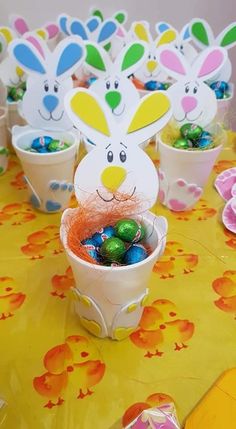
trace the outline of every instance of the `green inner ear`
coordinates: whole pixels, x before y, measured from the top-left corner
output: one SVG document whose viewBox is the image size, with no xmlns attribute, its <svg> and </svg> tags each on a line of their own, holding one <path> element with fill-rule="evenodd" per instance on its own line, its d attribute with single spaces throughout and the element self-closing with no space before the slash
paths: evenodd
<svg viewBox="0 0 236 429">
<path fill-rule="evenodd" d="M 110 42 L 104 46 L 102 47 L 108 52 L 111 48 L 111 43 Z"/>
<path fill-rule="evenodd" d="M 123 24 L 125 22 L 125 18 L 126 18 L 124 13 L 122 12 L 118 12 L 114 17 L 117 22 L 121 24 Z"/>
<path fill-rule="evenodd" d="M 206 46 L 209 46 L 209 41 L 206 30 L 203 24 L 199 22 L 197 22 L 192 25 L 192 33 L 196 38 L 196 39 L 202 43 Z"/>
<path fill-rule="evenodd" d="M 86 63 L 90 65 L 98 70 L 105 71 L 106 69 L 105 64 L 101 55 L 97 48 L 95 46 L 91 45 L 87 44 L 89 45 L 86 45 L 87 56 L 86 57 Z"/>
<path fill-rule="evenodd" d="M 121 66 L 121 70 L 123 71 L 127 69 L 138 62 L 143 56 L 145 51 L 144 47 L 140 44 L 138 43 L 134 43 L 128 50 L 125 55 Z"/>
<path fill-rule="evenodd" d="M 236 26 L 233 26 L 225 35 L 222 40 L 220 44 L 220 46 L 224 47 L 229 45 L 233 43 L 235 43 L 236 39 Z"/>
<path fill-rule="evenodd" d="M 96 16 L 102 20 L 100 21 L 104 21 L 104 18 L 102 13 L 99 9 L 95 9 L 97 10 L 94 10 L 92 15 L 95 16 Z"/>
</svg>

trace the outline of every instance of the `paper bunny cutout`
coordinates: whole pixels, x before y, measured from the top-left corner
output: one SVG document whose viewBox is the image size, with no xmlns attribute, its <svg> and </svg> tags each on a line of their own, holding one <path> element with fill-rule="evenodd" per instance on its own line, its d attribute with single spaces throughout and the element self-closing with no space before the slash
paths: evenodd
<svg viewBox="0 0 236 429">
<path fill-rule="evenodd" d="M 164 46 L 159 49 L 157 56 L 159 63 L 168 74 L 178 81 L 168 89 L 168 93 L 171 98 L 174 118 L 180 126 L 186 123 L 195 123 L 203 127 L 209 125 L 215 117 L 217 110 L 217 101 L 214 93 L 205 82 L 208 79 L 217 73 L 224 64 L 227 59 L 227 54 L 224 49 L 216 47 L 208 48 L 197 56 L 192 66 L 180 52 L 173 47 L 166 47 Z"/>
<path fill-rule="evenodd" d="M 11 15 L 9 19 L 11 27 L 14 29 L 18 36 L 22 36 L 26 33 L 30 32 L 31 31 L 29 26 L 25 18 L 19 15 Z M 41 35 L 39 36 L 46 40 L 49 39 L 49 40 L 55 38 L 59 33 L 59 28 L 57 24 L 52 22 L 48 22 L 41 27 L 37 29 L 34 30 L 36 34 Z"/>
<path fill-rule="evenodd" d="M 139 22 L 134 22 L 132 25 L 132 30 L 137 39 L 141 40 L 147 43 L 149 48 L 149 51 L 147 60 L 141 68 L 135 73 L 135 77 L 144 83 L 153 80 L 158 80 L 162 81 L 167 79 L 168 75 L 164 74 L 158 65 L 157 58 L 157 49 L 160 45 L 171 43 L 176 40 L 177 34 L 175 30 L 171 29 L 166 31 L 153 40 L 149 28 L 149 24 L 144 22 Z"/>
<path fill-rule="evenodd" d="M 227 50 L 231 48 L 236 45 L 236 22 L 232 23 L 228 26 L 215 38 L 212 29 L 206 21 L 202 19 L 197 18 L 190 21 L 189 27 L 192 38 L 194 42 L 201 50 L 211 46 L 218 46 L 223 48 Z M 232 65 L 229 58 L 228 58 L 223 68 L 214 76 L 210 79 L 206 80 L 210 83 L 214 81 L 224 81 L 229 82 L 232 72 Z"/>
<path fill-rule="evenodd" d="M 176 39 L 173 43 L 173 46 L 177 49 L 187 58 L 189 62 L 192 62 L 195 58 L 197 56 L 197 52 L 195 48 L 189 43 L 192 40 L 191 35 L 189 31 L 189 24 L 185 25 L 180 32 L 174 29 L 175 28 L 168 23 L 163 21 L 160 22 L 156 23 L 155 27 L 157 32 L 158 33 L 162 33 L 168 30 L 173 29 L 175 30 L 177 35 Z"/>
<path fill-rule="evenodd" d="M 0 64 L 0 79 L 5 87 L 10 86 L 8 87 L 18 86 L 24 79 L 25 81 L 25 76 L 23 71 L 18 65 L 16 61 L 8 55 L 7 48 L 6 48 L 4 54 L 3 59 Z M 0 32 L 1 40 L 4 40 L 6 47 L 7 47 L 16 36 L 14 32 L 11 28 L 3 26 L 5 27 L 0 27 Z"/>
<path fill-rule="evenodd" d="M 225 206 L 222 213 L 222 217 L 223 223 L 227 229 L 236 234 L 236 167 L 224 171 L 218 175 L 215 181 L 215 186 L 218 192 L 221 196 L 226 202 Z"/>
<path fill-rule="evenodd" d="M 86 66 L 88 70 L 98 78 L 91 86 L 91 90 L 98 94 L 107 104 L 111 110 L 116 121 L 121 121 L 130 109 L 137 104 L 140 97 L 138 92 L 132 82 L 128 77 L 136 71 L 140 67 L 147 57 L 147 47 L 145 43 L 137 41 L 131 43 L 124 48 L 122 50 L 116 60 L 113 62 L 106 51 L 100 45 L 90 42 L 86 43 L 87 56 L 86 59 Z"/>
<path fill-rule="evenodd" d="M 45 42 L 35 36 L 29 40 L 17 39 L 12 42 L 9 49 L 11 55 L 29 76 L 27 80 L 27 89 L 22 102 L 22 108 L 23 116 L 31 127 L 48 130 L 67 130 L 73 127 L 71 122 L 65 111 L 64 104 L 65 93 L 73 87 L 73 84 L 71 76 L 83 61 L 85 56 L 85 51 L 82 40 L 77 37 L 70 37 L 61 41 L 52 53 Z"/>
<path fill-rule="evenodd" d="M 120 123 L 115 122 L 114 118 L 105 102 L 92 91 L 81 88 L 70 91 L 65 98 L 65 106 L 67 113 L 75 126 L 88 138 L 95 143 L 96 147 L 80 162 L 75 174 L 75 193 L 78 201 L 83 201 L 91 194 L 95 194 L 101 198 L 105 206 L 115 200 L 122 205 L 122 199 L 118 196 L 124 193 L 127 195 L 126 200 L 136 195 L 150 208 L 155 203 L 159 187 L 156 169 L 148 156 L 138 145 L 143 142 L 159 131 L 169 120 L 172 114 L 170 102 L 166 94 L 161 92 L 149 94 L 141 99 L 137 105 L 127 113 L 125 119 Z"/>
</svg>

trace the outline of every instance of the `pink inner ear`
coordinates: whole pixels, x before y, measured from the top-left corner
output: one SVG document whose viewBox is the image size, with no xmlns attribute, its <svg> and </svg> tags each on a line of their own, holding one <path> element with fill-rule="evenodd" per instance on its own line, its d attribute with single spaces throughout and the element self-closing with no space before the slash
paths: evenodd
<svg viewBox="0 0 236 429">
<path fill-rule="evenodd" d="M 16 18 L 16 21 L 15 19 L 14 24 L 16 31 L 22 35 L 26 32 L 30 31 L 29 30 L 29 28 L 26 22 L 23 18 Z"/>
<path fill-rule="evenodd" d="M 186 71 L 183 65 L 178 57 L 175 53 L 167 49 L 162 52 L 161 51 L 160 57 L 161 63 L 170 70 L 182 75 L 186 75 Z"/>
<path fill-rule="evenodd" d="M 119 27 L 116 33 L 116 35 L 120 37 L 124 37 L 125 35 L 125 34 L 122 28 L 120 27 Z"/>
<path fill-rule="evenodd" d="M 213 72 L 219 67 L 220 67 L 223 61 L 224 57 L 222 52 L 218 50 L 214 50 L 214 51 L 208 54 L 208 55 L 204 61 L 198 73 L 198 77 L 204 77 Z"/>
<path fill-rule="evenodd" d="M 37 49 L 41 56 L 45 59 L 45 56 L 42 48 L 38 40 L 32 36 L 28 36 L 27 38 L 26 36 L 26 40 L 27 40 Z"/>
<path fill-rule="evenodd" d="M 59 27 L 55 24 L 54 23 L 46 25 L 46 29 L 48 33 L 49 37 L 49 39 L 53 38 L 54 37 L 58 34 L 59 30 Z"/>
</svg>

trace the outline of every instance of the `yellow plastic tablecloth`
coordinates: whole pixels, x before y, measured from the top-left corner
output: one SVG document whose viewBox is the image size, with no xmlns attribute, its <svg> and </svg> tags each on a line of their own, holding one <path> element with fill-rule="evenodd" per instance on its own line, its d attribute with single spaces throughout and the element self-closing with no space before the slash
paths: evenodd
<svg viewBox="0 0 236 429">
<path fill-rule="evenodd" d="M 12 155 L 7 173 L 0 178 L 0 240 L 0 396 L 7 404 L 0 412 L 0 427 L 10 429 L 109 429 L 119 429 L 141 410 L 172 399 L 175 403 L 181 423 L 207 390 L 224 370 L 236 366 L 236 278 L 236 236 L 225 230 L 221 222 L 221 212 L 224 202 L 213 187 L 216 175 L 225 169 L 236 165 L 235 154 L 236 135 L 230 131 L 228 142 L 215 166 L 202 198 L 192 211 L 179 214 L 171 212 L 158 204 L 155 210 L 158 214 L 166 216 L 169 223 L 169 229 L 165 254 L 155 266 L 150 281 L 150 296 L 142 321 L 142 333 L 140 329 L 128 339 L 121 342 L 98 339 L 90 335 L 81 327 L 73 309 L 73 299 L 69 288 L 73 285 L 73 278 L 59 240 L 60 214 L 42 214 L 33 210 L 27 202 L 27 194 L 20 166 L 16 158 Z M 158 164 L 153 148 L 149 146 L 148 151 Z"/>
</svg>

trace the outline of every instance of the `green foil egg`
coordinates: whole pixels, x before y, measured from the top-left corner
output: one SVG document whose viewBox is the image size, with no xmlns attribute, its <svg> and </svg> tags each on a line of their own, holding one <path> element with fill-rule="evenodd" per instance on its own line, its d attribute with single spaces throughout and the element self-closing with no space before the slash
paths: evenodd
<svg viewBox="0 0 236 429">
<path fill-rule="evenodd" d="M 104 241 L 100 248 L 100 255 L 103 257 L 105 262 L 114 262 L 118 263 L 122 261 L 123 258 L 126 251 L 126 248 L 124 242 L 120 239 L 116 237 L 111 237 Z"/>
<path fill-rule="evenodd" d="M 203 129 L 199 126 L 197 124 L 187 123 L 188 124 L 184 124 L 180 129 L 181 134 L 183 138 L 186 138 L 194 141 L 199 139 L 202 133 Z"/>
<path fill-rule="evenodd" d="M 177 149 L 184 149 L 184 150 L 188 149 L 192 147 L 192 145 L 191 141 L 188 140 L 184 138 L 180 138 L 174 141 L 176 142 L 173 143 L 173 147 Z"/>
<path fill-rule="evenodd" d="M 51 152 L 56 152 L 64 150 L 68 148 L 69 146 L 69 144 L 59 140 L 53 140 L 49 143 L 48 147 L 48 151 Z"/>
<path fill-rule="evenodd" d="M 135 243 L 141 241 L 145 236 L 145 230 L 143 226 L 139 223 L 136 221 L 132 219 L 122 219 L 116 223 L 115 228 L 115 233 L 117 237 L 127 242 L 130 242 Z"/>
</svg>

